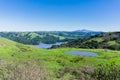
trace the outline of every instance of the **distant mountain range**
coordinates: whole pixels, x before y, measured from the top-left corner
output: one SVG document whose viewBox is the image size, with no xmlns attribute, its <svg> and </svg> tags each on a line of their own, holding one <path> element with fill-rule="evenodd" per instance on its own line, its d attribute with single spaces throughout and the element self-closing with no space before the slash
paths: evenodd
<svg viewBox="0 0 120 80">
<path fill-rule="evenodd" d="M 45 43 L 49 44 L 59 42 L 63 42 L 75 40 L 77 39 L 88 38 L 91 36 L 103 33 L 104 32 L 100 32 L 88 30 L 82 29 L 84 30 L 69 31 L 71 32 L 67 31 L 44 31 L 30 32 L 0 32 L 0 36 L 3 37 L 7 38 L 14 41 L 25 44 L 39 45 L 37 44 L 41 43 Z"/>
<path fill-rule="evenodd" d="M 81 48 L 97 49 L 99 48 L 100 49 L 109 49 L 116 50 L 120 50 L 120 32 L 109 32 L 107 33 L 103 33 L 98 35 L 92 36 L 89 38 L 79 39 L 66 43 L 68 44 L 63 44 L 59 46 L 53 46 L 52 48 L 64 47 L 68 47 Z"/>
</svg>

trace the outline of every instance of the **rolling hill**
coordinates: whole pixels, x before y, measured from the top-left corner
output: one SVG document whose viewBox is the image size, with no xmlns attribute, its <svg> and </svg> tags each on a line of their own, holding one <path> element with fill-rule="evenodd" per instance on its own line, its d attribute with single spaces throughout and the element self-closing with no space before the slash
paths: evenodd
<svg viewBox="0 0 120 80">
<path fill-rule="evenodd" d="M 29 45 L 26 45 L 16 42 L 13 41 L 2 37 L 0 37 L 0 54 L 1 58 L 3 55 L 3 57 L 12 58 L 13 57 L 14 58 L 16 56 L 20 56 L 21 52 L 23 54 L 21 56 L 27 57 L 26 58 L 26 60 L 28 55 L 33 55 L 34 53 L 37 53 L 37 48 L 34 47 Z M 36 52 L 35 51 L 36 49 Z M 24 55 L 24 53 L 25 53 L 25 54 Z M 28 54 L 28 53 L 29 53 L 30 54 Z M 5 55 L 6 55 L 6 56 L 5 57 Z M 22 58 L 23 57 L 21 57 L 21 58 Z"/>
<path fill-rule="evenodd" d="M 98 49 L 98 48 L 101 49 L 109 49 L 116 50 L 120 50 L 120 32 L 107 32 L 109 33 L 105 33 L 98 35 L 93 36 L 89 38 L 79 39 L 69 42 L 66 44 L 64 44 L 60 46 L 52 46 L 55 47 L 68 47 L 83 48 Z"/>
<path fill-rule="evenodd" d="M 25 44 L 39 45 L 37 44 L 41 43 L 45 43 L 49 44 L 59 42 L 63 42 L 70 41 L 81 38 L 87 38 L 94 35 L 99 34 L 103 33 L 102 32 L 88 31 L 90 30 L 83 31 L 83 30 L 81 31 L 70 31 L 72 32 L 64 31 L 45 31 L 31 32 L 0 32 L 0 36 L 3 37 L 7 38 L 14 41 Z"/>
<path fill-rule="evenodd" d="M 39 80 L 71 80 L 69 79 L 75 80 L 73 79 L 79 80 L 92 79 L 90 80 L 96 79 L 94 80 L 99 80 L 99 79 L 104 80 L 108 79 L 109 80 L 112 78 L 120 80 L 119 79 L 119 68 L 120 62 L 119 64 L 120 58 L 120 51 L 111 50 L 97 49 L 83 49 L 71 48 L 45 49 L 40 49 L 33 46 L 21 44 L 22 43 L 15 42 L 5 38 L 0 37 L 0 79 L 3 80 L 11 80 L 9 79 L 16 80 Z M 83 56 L 79 56 L 68 54 L 65 53 L 72 50 L 73 51 L 77 50 L 78 51 L 85 51 L 94 52 L 98 54 L 99 56 L 88 57 Z M 105 77 L 100 77 L 104 74 L 107 74 L 103 76 Z M 115 62 L 113 66 L 113 64 L 110 64 L 114 62 Z M 100 63 L 103 66 L 99 66 Z M 86 75 L 84 76 L 79 76 L 81 75 Z M 101 69 L 103 69 L 102 73 L 101 70 Z M 94 74 L 95 76 L 91 76 Z M 117 76 L 115 75 L 116 73 L 117 75 Z M 99 76 L 98 78 L 96 76 Z M 99 67 L 98 69 L 96 68 Z M 92 70 L 92 74 L 91 72 Z"/>
<path fill-rule="evenodd" d="M 29 79 L 36 80 L 44 80 L 45 76 L 44 74 L 45 74 L 44 68 L 41 62 L 41 60 L 39 60 L 39 58 L 35 55 L 38 54 L 40 51 L 38 49 L 32 46 L 26 45 L 12 41 L 5 38 L 0 37 L 0 80 L 25 80 Z M 34 71 L 34 73 L 30 73 L 32 72 Z"/>
</svg>

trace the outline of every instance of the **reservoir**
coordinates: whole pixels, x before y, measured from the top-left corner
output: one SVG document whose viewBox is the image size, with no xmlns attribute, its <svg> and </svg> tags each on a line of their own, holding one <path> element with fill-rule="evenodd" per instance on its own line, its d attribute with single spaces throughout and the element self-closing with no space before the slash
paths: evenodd
<svg viewBox="0 0 120 80">
<path fill-rule="evenodd" d="M 66 42 L 57 42 L 53 44 L 49 44 L 41 43 L 39 45 L 35 45 L 39 48 L 50 48 L 54 45 L 60 45 Z"/>
<path fill-rule="evenodd" d="M 98 54 L 93 52 L 82 51 L 78 51 L 76 50 L 74 51 L 69 51 L 65 53 L 70 54 L 85 56 L 98 56 Z"/>
</svg>

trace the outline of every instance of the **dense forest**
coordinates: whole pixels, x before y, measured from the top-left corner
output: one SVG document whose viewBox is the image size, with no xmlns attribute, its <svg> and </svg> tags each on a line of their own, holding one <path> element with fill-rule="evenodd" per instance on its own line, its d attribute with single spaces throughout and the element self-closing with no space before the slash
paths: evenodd
<svg viewBox="0 0 120 80">
<path fill-rule="evenodd" d="M 83 48 L 98 49 L 98 48 L 103 49 L 109 49 L 116 50 L 120 50 L 120 32 L 110 32 L 101 34 L 93 36 L 92 36 L 89 38 L 80 39 L 69 42 L 67 44 L 63 44 L 59 46 L 54 46 L 51 48 L 62 47 L 68 47 Z"/>
<path fill-rule="evenodd" d="M 0 32 L 0 36 L 3 37 L 7 38 L 14 41 L 25 44 L 39 45 L 37 44 L 41 43 L 45 43 L 49 44 L 59 42 L 63 42 L 70 41 L 81 38 L 87 38 L 93 35 L 100 34 L 103 32 L 88 31 L 86 30 L 87 31 L 83 30 L 85 31 L 73 31 L 69 32 L 65 31 L 46 31 L 32 32 Z"/>
</svg>

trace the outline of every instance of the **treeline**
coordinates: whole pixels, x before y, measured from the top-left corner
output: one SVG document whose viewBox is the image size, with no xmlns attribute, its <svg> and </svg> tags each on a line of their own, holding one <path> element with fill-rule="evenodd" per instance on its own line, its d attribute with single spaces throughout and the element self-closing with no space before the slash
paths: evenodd
<svg viewBox="0 0 120 80">
<path fill-rule="evenodd" d="M 98 35 L 93 36 L 89 38 L 80 39 L 69 42 L 67 44 L 63 44 L 59 46 L 52 46 L 52 48 L 64 47 L 68 47 L 83 48 L 96 49 L 100 48 L 98 49 L 109 49 L 116 50 L 120 50 L 120 32 L 115 32 L 111 33 L 105 33 Z"/>
</svg>

